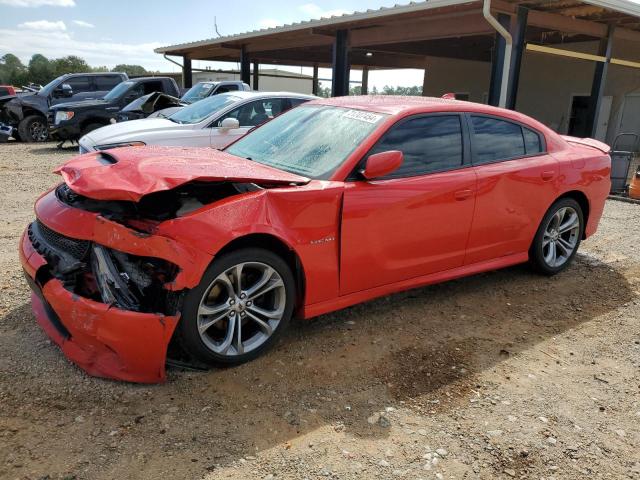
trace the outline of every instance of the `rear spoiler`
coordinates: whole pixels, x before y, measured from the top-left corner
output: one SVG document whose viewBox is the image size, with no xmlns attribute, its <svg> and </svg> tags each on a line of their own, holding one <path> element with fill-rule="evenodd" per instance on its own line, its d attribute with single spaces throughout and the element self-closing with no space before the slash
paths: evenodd
<svg viewBox="0 0 640 480">
<path fill-rule="evenodd" d="M 610 146 L 604 143 L 594 139 L 590 138 L 581 138 L 563 135 L 562 138 L 566 141 L 570 143 L 593 148 L 599 150 L 605 154 L 609 154 L 611 150 Z"/>
</svg>

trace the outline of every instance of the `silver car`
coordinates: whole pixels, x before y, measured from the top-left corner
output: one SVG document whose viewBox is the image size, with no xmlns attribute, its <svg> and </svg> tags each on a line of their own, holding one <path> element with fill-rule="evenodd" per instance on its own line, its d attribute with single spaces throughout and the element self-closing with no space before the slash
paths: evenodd
<svg viewBox="0 0 640 480">
<path fill-rule="evenodd" d="M 80 153 L 125 146 L 148 145 L 202 147 L 223 148 L 244 135 L 251 129 L 287 110 L 317 97 L 308 95 L 286 92 L 257 92 L 235 91 L 209 97 L 180 109 L 166 118 L 148 118 L 109 125 L 95 130 L 84 136 L 79 141 Z"/>
</svg>

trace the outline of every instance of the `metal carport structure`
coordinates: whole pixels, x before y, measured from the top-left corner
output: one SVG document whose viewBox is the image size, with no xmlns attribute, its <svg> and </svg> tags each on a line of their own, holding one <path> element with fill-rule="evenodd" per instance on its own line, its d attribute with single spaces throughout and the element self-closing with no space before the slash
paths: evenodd
<svg viewBox="0 0 640 480">
<path fill-rule="evenodd" d="M 191 60 L 240 62 L 242 80 L 250 84 L 252 63 L 255 75 L 260 63 L 313 67 L 316 87 L 318 67 L 332 68 L 332 96 L 348 95 L 350 69 L 362 69 L 362 91 L 366 94 L 368 71 L 374 69 L 411 68 L 425 69 L 425 83 L 428 82 L 428 62 L 431 57 L 491 62 L 488 103 L 498 105 L 502 96 L 505 107 L 515 108 L 518 91 L 520 67 L 525 50 L 541 54 L 565 56 L 595 62 L 589 105 L 589 122 L 591 132 L 595 129 L 597 116 L 609 65 L 615 64 L 630 68 L 640 68 L 640 58 L 619 58 L 613 55 L 613 47 L 617 41 L 634 42 L 640 53 L 640 4 L 625 0 L 483 0 L 433 0 L 298 23 L 206 40 L 158 48 L 157 53 L 183 57 L 184 86 L 191 86 Z M 598 41 L 597 51 L 589 52 L 567 50 L 560 47 L 568 42 Z M 500 35 L 487 19 L 488 14 L 504 27 L 505 35 Z M 257 75 L 252 86 L 257 89 Z"/>
</svg>

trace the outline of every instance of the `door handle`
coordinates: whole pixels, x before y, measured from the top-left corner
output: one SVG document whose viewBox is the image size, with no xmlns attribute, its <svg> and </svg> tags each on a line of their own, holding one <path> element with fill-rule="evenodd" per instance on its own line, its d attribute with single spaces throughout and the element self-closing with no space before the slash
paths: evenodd
<svg viewBox="0 0 640 480">
<path fill-rule="evenodd" d="M 455 199 L 461 201 L 468 199 L 473 193 L 471 189 L 463 189 L 465 190 L 460 190 L 455 192 L 454 195 Z"/>
<path fill-rule="evenodd" d="M 555 175 L 555 171 L 543 171 L 540 176 L 545 181 L 547 181 L 553 179 Z"/>
</svg>

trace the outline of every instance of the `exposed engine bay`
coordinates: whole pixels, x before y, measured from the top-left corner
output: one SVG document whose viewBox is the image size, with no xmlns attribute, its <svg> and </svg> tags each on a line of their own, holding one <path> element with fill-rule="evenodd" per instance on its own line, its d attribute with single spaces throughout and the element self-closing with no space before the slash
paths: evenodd
<svg viewBox="0 0 640 480">
<path fill-rule="evenodd" d="M 37 219 L 28 227 L 28 236 L 35 250 L 47 260 L 48 265 L 39 271 L 39 275 L 46 275 L 54 277 L 61 281 L 66 289 L 79 296 L 130 311 L 174 315 L 179 307 L 182 292 L 175 292 L 165 289 L 165 285 L 173 281 L 179 270 L 177 266 L 167 261 L 158 258 L 137 256 L 105 247 L 90 241 L 69 238 L 51 230 Z M 45 283 L 46 278 L 40 278 L 40 283 Z"/>
<path fill-rule="evenodd" d="M 151 233 L 154 226 L 163 221 L 183 216 L 204 206 L 229 197 L 243 193 L 259 190 L 263 187 L 247 183 L 213 182 L 191 182 L 174 189 L 150 193 L 141 198 L 139 202 L 123 200 L 96 200 L 78 194 L 65 184 L 61 184 L 56 190 L 56 197 L 64 204 L 94 213 L 138 231 L 145 233 Z"/>
</svg>

